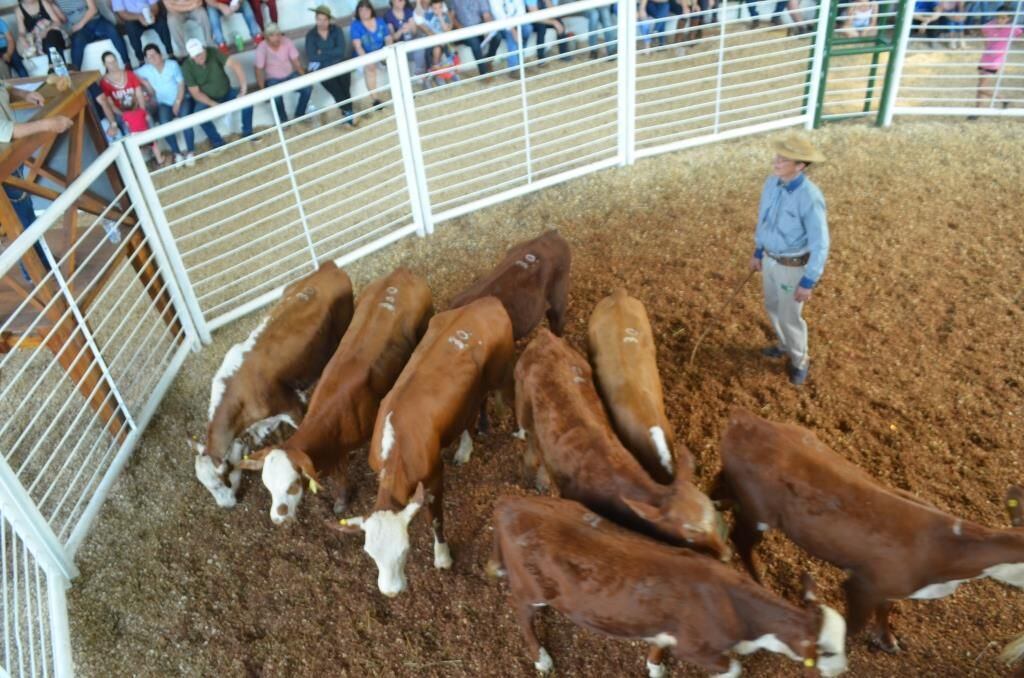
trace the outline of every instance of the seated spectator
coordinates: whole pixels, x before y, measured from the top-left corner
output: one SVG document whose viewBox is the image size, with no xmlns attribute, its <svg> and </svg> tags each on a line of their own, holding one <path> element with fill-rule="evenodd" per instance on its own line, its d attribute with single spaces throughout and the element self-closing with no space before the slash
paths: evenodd
<svg viewBox="0 0 1024 678">
<path fill-rule="evenodd" d="M 1002 6 L 994 19 L 983 26 L 981 30 L 985 42 L 984 49 L 978 65 L 979 81 L 977 93 L 977 107 L 990 106 L 995 95 L 995 84 L 1000 71 L 1005 64 L 1011 41 L 1021 36 L 1024 32 L 1024 28 L 1012 25 L 1015 10 L 1013 6 L 1007 3 Z M 1003 100 L 1002 107 L 1007 107 L 1009 102 Z M 975 119 L 975 115 L 968 119 Z"/>
<path fill-rule="evenodd" d="M 877 7 L 874 0 L 857 0 L 848 7 L 848 11 L 843 21 L 842 33 L 848 37 L 866 37 L 875 35 L 877 31 Z"/>
<path fill-rule="evenodd" d="M 20 0 L 17 11 L 19 51 L 22 57 L 28 58 L 38 55 L 49 55 L 50 46 L 54 48 L 63 55 L 69 41 L 61 26 L 64 21 L 63 14 L 48 0 Z"/>
<path fill-rule="evenodd" d="M 189 56 L 182 66 L 185 83 L 194 102 L 193 112 L 196 113 L 245 95 L 247 91 L 247 79 L 241 65 L 232 57 L 227 57 L 215 48 L 205 46 L 198 40 L 192 37 L 186 44 L 186 50 Z M 200 124 L 210 142 L 212 148 L 223 146 L 225 142 L 216 129 L 213 121 L 208 121 Z M 242 135 L 256 142 L 258 138 L 252 137 L 253 129 L 252 123 L 253 115 L 253 107 L 247 107 L 242 110 Z M 225 67 L 230 67 L 234 73 L 239 84 L 239 88 L 232 88 Z"/>
<path fill-rule="evenodd" d="M 389 9 L 384 16 L 393 43 L 412 40 L 426 32 L 420 27 L 424 20 L 418 16 L 407 0 L 391 0 Z M 413 50 L 408 53 L 411 71 L 415 76 L 424 73 L 427 68 L 426 50 Z"/>
<path fill-rule="evenodd" d="M 966 17 L 964 3 L 960 0 L 945 0 L 938 3 L 936 10 L 940 17 L 937 23 L 946 26 L 945 36 L 948 41 L 949 49 L 955 49 L 967 46 L 964 36 Z"/>
<path fill-rule="evenodd" d="M 205 7 L 204 0 L 162 0 L 167 12 L 167 22 L 174 39 L 179 46 L 185 46 L 188 39 L 185 30 L 185 23 L 190 20 L 198 24 L 203 34 L 203 41 L 208 44 L 213 42 L 213 38 L 208 14 Z M 176 53 L 175 57 L 182 61 L 186 58 Z"/>
<path fill-rule="evenodd" d="M 532 33 L 532 24 L 523 24 L 517 28 L 501 30 L 499 35 L 504 40 L 508 54 L 507 59 L 508 66 L 512 69 L 508 74 L 510 78 L 515 79 L 519 78 L 519 73 L 516 69 L 519 65 L 522 52 Z M 526 3 L 522 0 L 490 0 L 491 8 L 491 13 L 495 20 L 501 20 L 525 15 L 527 11 Z M 499 46 L 499 40 L 492 39 L 489 56 L 494 56 Z M 535 4 L 531 3 L 531 7 L 536 8 Z"/>
<path fill-rule="evenodd" d="M 452 31 L 452 23 L 444 0 L 430 0 L 430 9 L 425 13 L 423 25 L 424 31 L 430 35 L 445 33 Z M 433 68 L 442 65 L 445 54 L 451 54 L 451 49 L 449 45 L 436 45 L 430 50 L 429 67 Z"/>
<path fill-rule="evenodd" d="M 16 48 L 16 41 L 10 29 L 4 20 L 0 17 L 0 51 L 4 63 L 10 71 L 12 73 L 19 77 L 27 77 L 28 73 Z M 3 78 L 10 78 L 9 74 Z"/>
<path fill-rule="evenodd" d="M 538 66 L 546 65 L 543 61 L 546 51 L 545 44 L 546 34 L 549 29 L 554 31 L 559 51 L 564 62 L 572 59 L 566 54 L 573 49 L 572 40 L 573 34 L 568 32 L 563 22 L 558 19 L 550 19 L 545 21 L 534 23 L 533 28 L 537 35 L 536 40 L 536 56 L 539 62 Z M 557 5 L 559 0 L 538 0 L 536 10 L 546 9 Z"/>
<path fill-rule="evenodd" d="M 99 14 L 94 0 L 57 0 L 57 5 L 64 18 L 64 22 L 71 37 L 71 62 L 76 70 L 81 70 L 82 62 L 86 46 L 93 42 L 109 39 L 121 57 L 123 63 L 129 64 L 130 60 L 126 44 L 114 26 Z"/>
<path fill-rule="evenodd" d="M 376 17 L 370 0 L 359 0 L 356 6 L 355 19 L 351 25 L 350 32 L 353 47 L 357 55 L 363 55 L 377 51 L 392 43 L 386 23 Z M 367 88 L 372 98 L 372 106 L 376 107 L 381 103 L 377 96 L 377 69 L 383 66 L 385 62 L 381 61 L 362 68 Z"/>
<path fill-rule="evenodd" d="M 257 23 L 262 33 L 264 29 L 264 17 L 262 5 L 266 4 L 271 22 L 278 23 L 278 16 L 276 0 L 250 0 L 250 5 Z"/>
<path fill-rule="evenodd" d="M 145 59 L 142 44 L 141 36 L 148 28 L 153 28 L 166 48 L 168 54 L 173 53 L 173 46 L 167 22 L 167 17 L 159 0 L 112 0 L 112 8 L 123 25 L 138 62 L 143 63 Z"/>
<path fill-rule="evenodd" d="M 458 28 L 474 26 L 494 20 L 490 11 L 490 3 L 486 0 L 452 0 L 454 16 L 454 27 Z M 483 36 L 476 36 L 463 40 L 462 43 L 470 48 L 480 75 L 484 75 L 490 72 L 490 64 L 485 58 L 482 43 Z"/>
<path fill-rule="evenodd" d="M 192 102 L 186 91 L 183 74 L 177 62 L 172 59 L 165 59 L 159 48 L 154 44 L 147 44 L 144 51 L 146 64 L 134 71 L 149 94 L 148 103 L 151 116 L 160 124 L 164 124 L 176 118 L 187 116 L 192 110 Z M 177 134 L 168 135 L 165 139 L 173 154 L 175 164 L 184 163 L 189 166 L 194 165 L 194 130 L 188 127 L 184 132 L 187 154 L 183 156 L 177 141 Z"/>
<path fill-rule="evenodd" d="M 254 42 L 258 45 L 263 42 L 263 35 L 249 4 L 243 4 L 243 0 L 207 0 L 206 10 L 215 42 L 219 50 L 225 55 L 230 54 L 226 38 L 223 32 L 222 18 L 228 18 L 240 10 L 246 25 Z"/>
<path fill-rule="evenodd" d="M 149 128 L 145 107 L 145 96 L 140 79 L 130 70 L 125 70 L 118 61 L 117 56 L 111 52 L 105 52 L 102 57 L 105 73 L 100 82 L 100 87 L 103 93 L 99 100 L 112 129 L 120 128 L 125 134 L 144 131 Z M 160 165 L 165 164 L 166 159 L 161 152 L 157 143 L 153 141 L 152 149 L 155 160 Z"/>
<path fill-rule="evenodd" d="M 305 73 L 299 58 L 299 54 L 292 40 L 282 34 L 280 29 L 276 23 L 270 23 L 266 25 L 265 41 L 256 47 L 255 66 L 257 84 L 260 89 L 295 78 Z M 299 90 L 299 97 L 293 118 L 299 118 L 305 115 L 312 93 L 312 85 Z M 283 97 L 275 97 L 274 102 L 280 122 L 288 121 L 285 109 Z"/>
<path fill-rule="evenodd" d="M 611 6 L 607 5 L 586 11 L 584 15 L 588 22 L 588 44 L 590 48 L 589 59 L 598 59 L 598 41 L 601 40 L 604 44 L 607 56 L 612 56 L 617 52 L 616 35 L 617 23 L 611 12 Z"/>
<path fill-rule="evenodd" d="M 307 33 L 305 45 L 310 71 L 334 65 L 346 59 L 344 34 L 338 26 L 333 24 L 332 10 L 325 4 L 321 4 L 313 10 L 315 14 L 315 26 Z M 326 89 L 340 108 L 343 121 L 352 127 L 356 126 L 352 108 L 350 88 L 351 75 L 348 71 L 340 75 L 321 81 L 321 85 Z"/>
</svg>

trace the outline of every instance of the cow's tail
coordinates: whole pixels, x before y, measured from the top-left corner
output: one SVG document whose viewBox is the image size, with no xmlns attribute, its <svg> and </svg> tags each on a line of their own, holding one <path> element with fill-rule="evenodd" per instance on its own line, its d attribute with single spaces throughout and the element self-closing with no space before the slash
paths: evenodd
<svg viewBox="0 0 1024 678">
<path fill-rule="evenodd" d="M 1004 661 L 1006 664 L 1011 665 L 1021 660 L 1024 656 L 1024 633 L 1011 642 L 1005 647 L 1000 655 L 1000 659 Z"/>
<path fill-rule="evenodd" d="M 493 579 L 501 578 L 505 577 L 507 573 L 504 566 L 501 549 L 501 533 L 496 524 L 494 531 L 492 554 L 487 563 L 485 569 L 487 576 Z"/>
</svg>

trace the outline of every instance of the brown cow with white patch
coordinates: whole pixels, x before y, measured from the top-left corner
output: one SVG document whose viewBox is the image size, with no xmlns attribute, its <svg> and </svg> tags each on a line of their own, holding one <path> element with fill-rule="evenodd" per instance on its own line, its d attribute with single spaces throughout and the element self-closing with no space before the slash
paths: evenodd
<svg viewBox="0 0 1024 678">
<path fill-rule="evenodd" d="M 391 598 L 406 589 L 404 566 L 410 546 L 408 524 L 424 503 L 434 532 L 434 566 L 448 569 L 453 561 L 443 531 L 443 464 L 440 451 L 460 439 L 454 463 L 467 462 L 473 447 L 469 432 L 489 393 L 500 388 L 510 398 L 514 345 L 511 322 L 499 299 L 487 296 L 464 307 L 440 313 L 431 320 L 427 332 L 395 384 L 381 404 L 370 445 L 369 465 L 378 473 L 378 495 L 371 515 L 330 524 L 343 532 L 365 532 L 364 549 L 377 564 L 379 590 Z"/>
<path fill-rule="evenodd" d="M 551 606 L 579 625 L 618 638 L 645 641 L 651 645 L 646 667 L 651 678 L 664 676 L 663 657 L 666 648 L 682 659 L 721 676 L 737 678 L 742 670 L 738 661 L 729 657 L 730 652 L 745 655 L 764 649 L 784 655 L 809 667 L 817 666 L 823 676 L 837 676 L 846 669 L 844 620 L 833 608 L 814 605 L 813 586 L 808 584 L 804 608 L 793 605 L 753 582 L 748 576 L 712 559 L 652 540 L 609 523 L 577 502 L 545 497 L 502 497 L 496 504 L 494 515 L 494 553 L 487 569 L 493 575 L 508 577 L 509 597 L 536 669 L 547 673 L 554 663 L 533 632 L 532 618 L 537 607 Z"/>
<path fill-rule="evenodd" d="M 843 569 L 850 575 L 844 584 L 850 633 L 861 631 L 874 614 L 874 643 L 889 651 L 898 651 L 899 645 L 889 628 L 888 617 L 895 600 L 906 599 L 935 599 L 945 597 L 967 580 L 986 577 L 1024 589 L 1024 528 L 994 529 L 949 515 L 909 493 L 888 488 L 823 444 L 811 431 L 797 425 L 772 423 L 738 407 L 731 414 L 721 447 L 723 467 L 718 488 L 738 504 L 733 540 L 748 569 L 757 577 L 754 549 L 766 530 L 777 527 L 805 551 Z M 1020 488 L 1012 488 L 1008 500 L 1014 525 L 1021 525 Z"/>
<path fill-rule="evenodd" d="M 677 472 L 692 479 L 694 468 L 693 458 L 685 444 L 676 445 L 673 430 L 665 413 L 662 388 L 658 372 L 653 332 L 643 303 L 620 288 L 596 304 L 588 325 L 588 346 L 598 389 L 607 408 L 614 428 L 624 446 L 632 452 L 652 478 L 661 483 L 670 483 Z"/>
<path fill-rule="evenodd" d="M 353 315 L 352 283 L 346 273 L 328 260 L 315 272 L 286 286 L 280 299 L 246 341 L 235 345 L 229 350 L 212 382 L 206 437 L 204 444 L 190 443 L 196 452 L 195 469 L 197 477 L 222 507 L 233 508 L 241 472 L 237 465 L 250 446 L 239 438 L 247 434 L 258 444 L 283 421 L 297 428 L 303 417 L 304 391 L 313 386 L 337 347 Z"/>
<path fill-rule="evenodd" d="M 542 328 L 522 354 L 515 367 L 516 393 L 516 415 L 520 430 L 518 436 L 526 439 L 528 446 L 524 461 L 528 483 L 534 477 L 543 492 L 552 481 L 562 496 L 582 503 L 607 518 L 660 539 L 701 549 L 727 559 L 729 550 L 719 533 L 720 520 L 710 500 L 683 474 L 679 474 L 673 484 L 668 486 L 655 482 L 618 440 L 610 425 L 591 377 L 591 369 L 586 360 L 563 340 Z"/>
<path fill-rule="evenodd" d="M 293 517 L 303 494 L 303 478 L 307 479 L 314 490 L 322 477 L 333 475 L 337 491 L 336 512 L 344 511 L 348 501 L 347 454 L 370 440 L 380 402 L 392 387 L 426 329 L 433 312 L 431 292 L 425 280 L 403 267 L 367 286 L 361 293 L 349 328 L 323 373 L 313 393 L 307 413 L 297 431 L 280 446 L 265 448 L 240 463 L 241 468 L 262 471 L 262 481 L 272 495 L 271 518 L 278 525 Z"/>
<path fill-rule="evenodd" d="M 564 328 L 570 278 L 571 256 L 569 246 L 556 230 L 550 230 L 535 239 L 513 245 L 491 273 L 475 282 L 452 300 L 450 308 L 458 308 L 485 296 L 495 296 L 501 301 L 512 321 L 514 338 L 518 340 L 531 332 L 540 322 L 545 311 L 551 331 L 560 336 Z"/>
</svg>

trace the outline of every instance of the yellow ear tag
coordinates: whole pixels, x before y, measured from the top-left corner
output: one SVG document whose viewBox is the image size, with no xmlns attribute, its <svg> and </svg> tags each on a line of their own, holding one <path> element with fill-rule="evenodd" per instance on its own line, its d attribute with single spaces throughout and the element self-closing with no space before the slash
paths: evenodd
<svg viewBox="0 0 1024 678">
<path fill-rule="evenodd" d="M 347 526 L 349 521 L 347 520 L 349 519 L 339 519 L 339 525 L 343 526 Z"/>
<path fill-rule="evenodd" d="M 811 668 L 815 666 L 815 660 L 812 658 L 805 658 L 803 663 L 805 667 Z"/>
<path fill-rule="evenodd" d="M 1010 498 L 1007 503 L 1010 508 L 1016 508 L 1019 504 L 1019 500 L 1018 500 L 1014 498 Z"/>
<path fill-rule="evenodd" d="M 314 479 L 310 478 L 309 481 L 309 489 L 314 495 L 319 491 L 320 487 L 319 483 L 317 483 Z"/>
<path fill-rule="evenodd" d="M 247 461 L 250 460 L 250 456 L 249 454 L 245 454 L 242 458 L 243 461 Z"/>
</svg>

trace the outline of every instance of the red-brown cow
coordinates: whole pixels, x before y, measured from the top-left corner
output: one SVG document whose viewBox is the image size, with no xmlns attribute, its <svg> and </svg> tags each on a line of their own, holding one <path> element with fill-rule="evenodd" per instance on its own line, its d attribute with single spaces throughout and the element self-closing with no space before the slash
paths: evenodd
<svg viewBox="0 0 1024 678">
<path fill-rule="evenodd" d="M 453 299 L 450 308 L 458 308 L 482 297 L 495 296 L 502 302 L 512 321 L 514 338 L 519 339 L 530 333 L 540 322 L 545 311 L 551 330 L 559 336 L 563 333 L 570 278 L 571 256 L 569 246 L 556 230 L 551 230 L 534 239 L 514 245 L 489 275 L 479 280 Z"/>
<path fill-rule="evenodd" d="M 766 530 L 776 527 L 809 553 L 842 568 L 850 575 L 844 584 L 850 633 L 863 629 L 873 613 L 875 620 L 874 643 L 891 652 L 900 648 L 889 627 L 888 616 L 895 600 L 944 598 L 967 580 L 985 577 L 1024 588 L 1024 528 L 994 529 L 946 514 L 909 493 L 884 487 L 868 474 L 827 447 L 810 430 L 791 424 L 775 424 L 737 407 L 731 414 L 721 447 L 723 467 L 718 488 L 738 503 L 733 539 L 748 569 L 757 577 L 754 549 Z M 1012 489 L 1009 499 L 1012 518 L 1020 524 L 1019 488 Z"/>
<path fill-rule="evenodd" d="M 258 444 L 283 421 L 297 428 L 303 417 L 304 391 L 313 386 L 337 347 L 352 317 L 353 302 L 351 281 L 346 273 L 328 260 L 315 272 L 287 286 L 280 299 L 246 341 L 235 345 L 229 350 L 212 382 L 205 444 L 190 443 L 196 452 L 195 471 L 198 479 L 210 492 L 221 507 L 234 507 L 241 471 L 236 465 L 250 446 L 238 438 L 247 434 Z"/>
<path fill-rule="evenodd" d="M 646 664 L 651 678 L 664 676 L 663 653 L 669 648 L 677 657 L 729 678 L 740 676 L 740 663 L 728 656 L 730 652 L 746 655 L 764 649 L 784 655 L 830 677 L 846 670 L 844 618 L 826 605 L 795 606 L 756 584 L 748 576 L 712 559 L 651 540 L 607 522 L 579 503 L 546 497 L 503 497 L 497 501 L 494 517 L 494 553 L 487 569 L 493 575 L 508 575 L 510 600 L 536 668 L 546 673 L 554 663 L 533 632 L 532 617 L 537 607 L 550 606 L 569 617 L 577 624 L 619 638 L 645 641 L 652 646 Z M 813 587 L 808 587 L 805 602 L 814 603 Z"/>
<path fill-rule="evenodd" d="M 397 381 L 380 406 L 370 446 L 369 464 L 378 474 L 378 495 L 370 516 L 339 521 L 338 530 L 365 533 L 364 549 L 378 565 L 378 589 L 387 596 L 395 596 L 406 588 L 404 566 L 410 545 L 407 525 L 424 503 L 434 532 L 434 566 L 449 569 L 452 561 L 443 530 L 443 465 L 440 451 L 461 437 L 455 463 L 466 463 L 473 447 L 469 432 L 490 391 L 501 389 L 511 397 L 511 374 L 514 349 L 511 320 L 499 300 L 488 296 L 466 306 L 438 314 L 430 322 L 428 330 Z"/>
<path fill-rule="evenodd" d="M 400 268 L 373 283 L 360 294 L 351 325 L 324 371 L 311 398 L 308 410 L 298 430 L 280 446 L 265 448 L 240 463 L 241 468 L 262 471 L 262 481 L 272 495 L 271 518 L 278 525 L 293 517 L 303 494 L 303 477 L 315 489 L 321 478 L 332 474 L 338 492 L 334 512 L 344 511 L 348 502 L 347 454 L 369 440 L 381 401 L 391 388 L 425 331 L 433 311 L 431 293 L 426 281 L 405 268 Z"/>
<path fill-rule="evenodd" d="M 677 472 L 692 479 L 694 467 L 692 456 L 684 444 L 675 444 L 673 428 L 666 417 L 652 329 L 643 303 L 620 288 L 597 304 L 590 318 L 588 328 L 588 347 L 598 389 L 607 408 L 615 430 L 625 447 L 633 453 L 652 478 L 661 483 L 670 483 Z"/>
<path fill-rule="evenodd" d="M 519 437 L 525 437 L 529 446 L 524 459 L 528 482 L 534 475 L 542 491 L 552 481 L 563 497 L 581 502 L 605 517 L 658 538 L 704 550 L 727 559 L 729 550 L 719 533 L 720 520 L 710 500 L 682 473 L 671 486 L 658 484 L 647 474 L 630 452 L 623 447 L 612 430 L 593 383 L 589 363 L 563 340 L 542 328 L 525 350 L 516 365 L 516 415 L 520 428 Z"/>
</svg>

